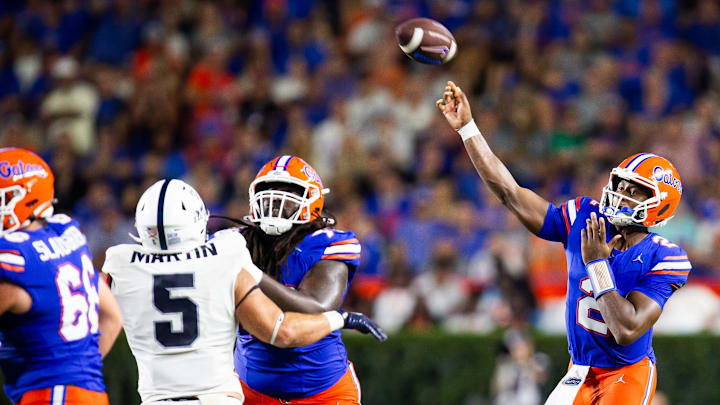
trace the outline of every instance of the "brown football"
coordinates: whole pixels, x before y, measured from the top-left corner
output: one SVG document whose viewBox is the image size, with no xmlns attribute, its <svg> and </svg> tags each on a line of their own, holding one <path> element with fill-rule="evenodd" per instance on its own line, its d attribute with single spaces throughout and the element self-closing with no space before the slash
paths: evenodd
<svg viewBox="0 0 720 405">
<path fill-rule="evenodd" d="M 442 64 L 448 62 L 454 57 L 457 50 L 457 44 L 451 32 L 444 26 L 440 23 L 432 19 L 426 18 L 415 18 L 403 22 L 397 26 L 395 31 L 397 40 L 401 49 L 407 56 L 416 61 L 427 64 Z"/>
</svg>

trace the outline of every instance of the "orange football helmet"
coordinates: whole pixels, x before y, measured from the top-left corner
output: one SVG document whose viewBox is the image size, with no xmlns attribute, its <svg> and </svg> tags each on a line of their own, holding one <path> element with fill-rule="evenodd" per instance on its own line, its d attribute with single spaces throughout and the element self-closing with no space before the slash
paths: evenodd
<svg viewBox="0 0 720 405">
<path fill-rule="evenodd" d="M 1 148 L 0 153 L 0 220 L 2 224 L 0 231 L 1 236 L 27 226 L 30 222 L 38 218 L 50 217 L 53 213 L 54 187 L 54 175 L 45 161 L 35 154 L 27 150 L 18 148 Z"/>
<path fill-rule="evenodd" d="M 324 203 L 324 195 L 329 193 L 329 189 L 324 188 L 320 177 L 310 165 L 299 157 L 285 155 L 274 158 L 263 166 L 249 188 L 250 213 L 249 220 L 255 223 L 259 223 L 260 227 L 267 235 L 280 235 L 290 230 L 293 224 L 301 224 L 311 222 L 321 215 Z"/>
<path fill-rule="evenodd" d="M 641 225 L 646 227 L 664 225 L 672 216 L 679 203 L 682 193 L 682 183 L 678 171 L 667 159 L 650 153 L 639 153 L 627 158 L 611 171 L 609 182 L 603 189 L 600 205 L 600 212 L 604 214 L 612 224 L 619 226 Z M 645 187 L 652 192 L 652 196 L 644 201 L 637 200 L 616 192 L 617 185 L 623 179 Z M 623 199 L 637 204 L 633 209 L 620 206 Z"/>
</svg>

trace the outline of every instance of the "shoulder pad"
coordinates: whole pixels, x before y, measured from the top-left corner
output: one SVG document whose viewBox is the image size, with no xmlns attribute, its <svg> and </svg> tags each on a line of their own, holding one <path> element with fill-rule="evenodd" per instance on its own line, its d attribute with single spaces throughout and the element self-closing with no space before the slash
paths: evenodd
<svg viewBox="0 0 720 405">
<path fill-rule="evenodd" d="M 212 234 L 209 238 L 209 240 L 217 241 L 221 240 L 224 241 L 228 240 L 228 243 L 236 243 L 241 244 L 244 246 L 246 245 L 246 241 L 244 237 L 241 233 L 239 228 L 228 228 L 216 232 Z"/>
<path fill-rule="evenodd" d="M 655 245 L 658 259 L 662 259 L 662 255 L 681 256 L 686 256 L 687 254 L 683 248 L 678 245 L 659 235 L 653 234 L 651 237 L 652 241 Z"/>
<path fill-rule="evenodd" d="M 658 235 L 652 235 L 653 245 L 655 249 L 653 262 L 650 271 L 654 274 L 677 275 L 687 275 L 692 267 L 686 252 L 679 246 Z"/>
<path fill-rule="evenodd" d="M 47 222 L 52 223 L 60 224 L 64 225 L 69 223 L 73 221 L 72 218 L 67 215 L 63 214 L 56 214 L 46 218 Z"/>
<path fill-rule="evenodd" d="M 103 265 L 101 271 L 105 273 L 110 274 L 121 268 L 132 256 L 133 252 L 143 248 L 142 245 L 136 244 L 120 244 L 108 248 L 105 253 L 105 260 Z"/>
<path fill-rule="evenodd" d="M 310 240 L 314 243 L 325 243 L 327 244 L 353 240 L 354 239 L 357 243 L 357 238 L 354 232 L 350 231 L 346 231 L 330 228 L 325 228 L 316 231 L 306 236 L 305 240 Z"/>
<path fill-rule="evenodd" d="M 2 242 L 10 242 L 7 244 L 17 244 L 27 242 L 31 237 L 27 232 L 21 231 L 16 231 L 7 234 L 3 236 L 0 240 L 0 246 L 6 243 Z"/>
</svg>

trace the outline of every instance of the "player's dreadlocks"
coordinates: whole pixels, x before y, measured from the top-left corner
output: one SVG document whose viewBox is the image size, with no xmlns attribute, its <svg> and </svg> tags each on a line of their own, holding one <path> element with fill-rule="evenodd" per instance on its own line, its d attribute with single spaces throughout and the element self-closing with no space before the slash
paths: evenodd
<svg viewBox="0 0 720 405">
<path fill-rule="evenodd" d="M 321 216 L 310 222 L 293 226 L 289 231 L 281 235 L 269 235 L 262 231 L 258 225 L 247 220 L 234 218 L 218 215 L 212 215 L 211 218 L 222 218 L 236 223 L 244 227 L 239 231 L 245 237 L 247 247 L 250 252 L 253 263 L 270 276 L 281 282 L 280 269 L 292 251 L 303 239 L 307 235 L 318 230 L 333 226 L 336 221 L 333 215 Z"/>
</svg>

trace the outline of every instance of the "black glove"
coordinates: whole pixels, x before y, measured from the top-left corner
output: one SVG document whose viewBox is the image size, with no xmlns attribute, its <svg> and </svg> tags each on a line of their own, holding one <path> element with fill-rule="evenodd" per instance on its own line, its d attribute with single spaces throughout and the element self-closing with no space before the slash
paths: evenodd
<svg viewBox="0 0 720 405">
<path fill-rule="evenodd" d="M 347 312 L 341 309 L 336 310 L 341 314 L 344 320 L 344 324 L 343 329 L 353 329 L 365 334 L 371 333 L 378 341 L 382 342 L 387 340 L 388 336 L 383 329 L 364 314 L 356 312 Z"/>
</svg>

